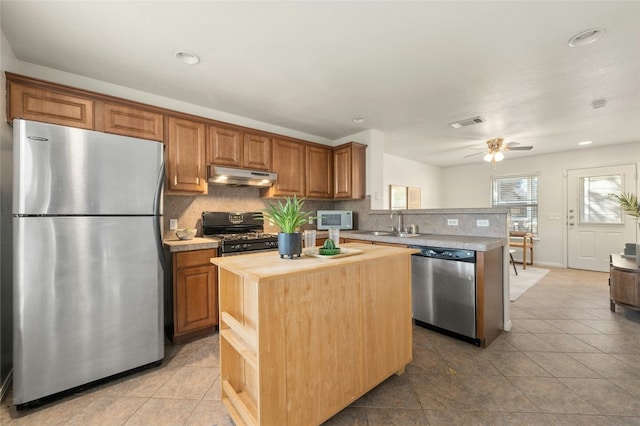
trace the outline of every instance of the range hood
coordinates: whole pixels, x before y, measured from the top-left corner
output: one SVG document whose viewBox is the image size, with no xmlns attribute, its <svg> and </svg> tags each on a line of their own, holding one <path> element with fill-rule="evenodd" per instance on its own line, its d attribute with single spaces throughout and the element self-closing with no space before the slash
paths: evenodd
<svg viewBox="0 0 640 426">
<path fill-rule="evenodd" d="M 273 185 L 277 178 L 277 173 L 258 170 L 241 169 L 237 168 L 208 165 L 208 182 L 211 184 L 224 185 L 247 186 L 269 187 Z"/>
</svg>

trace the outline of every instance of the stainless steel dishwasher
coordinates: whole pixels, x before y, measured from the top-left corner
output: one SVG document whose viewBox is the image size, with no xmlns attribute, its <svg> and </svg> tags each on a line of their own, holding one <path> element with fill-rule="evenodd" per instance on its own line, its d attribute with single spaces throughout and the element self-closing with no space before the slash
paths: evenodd
<svg viewBox="0 0 640 426">
<path fill-rule="evenodd" d="M 435 247 L 413 246 L 421 251 L 412 256 L 412 301 L 413 317 L 417 325 L 432 329 L 470 342 L 479 345 L 476 330 L 476 252 L 468 250 Z"/>
</svg>

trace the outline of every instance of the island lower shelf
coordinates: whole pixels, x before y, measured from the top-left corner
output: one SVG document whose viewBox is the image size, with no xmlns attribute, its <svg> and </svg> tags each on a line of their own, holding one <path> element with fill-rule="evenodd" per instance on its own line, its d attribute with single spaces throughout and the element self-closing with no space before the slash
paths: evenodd
<svg viewBox="0 0 640 426">
<path fill-rule="evenodd" d="M 406 365 L 412 360 L 411 337 L 411 268 L 410 255 L 416 251 L 411 249 L 355 244 L 348 244 L 344 246 L 363 250 L 360 254 L 330 261 L 309 257 L 291 260 L 279 258 L 275 252 L 211 259 L 219 266 L 220 348 L 222 400 L 237 425 L 308 425 L 321 424 L 393 374 L 402 374 Z"/>
</svg>

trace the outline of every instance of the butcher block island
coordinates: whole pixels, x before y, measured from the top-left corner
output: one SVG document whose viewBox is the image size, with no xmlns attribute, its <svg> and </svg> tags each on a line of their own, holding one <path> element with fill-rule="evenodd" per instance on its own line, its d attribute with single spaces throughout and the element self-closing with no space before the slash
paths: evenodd
<svg viewBox="0 0 640 426">
<path fill-rule="evenodd" d="M 281 259 L 276 251 L 211 259 L 219 268 L 220 347 L 222 399 L 237 425 L 317 425 L 327 420 L 393 374 L 401 374 L 412 359 L 411 260 L 412 249 L 352 243 L 342 245 L 355 255 L 335 258 L 322 258 L 303 255 L 300 259 Z"/>
</svg>

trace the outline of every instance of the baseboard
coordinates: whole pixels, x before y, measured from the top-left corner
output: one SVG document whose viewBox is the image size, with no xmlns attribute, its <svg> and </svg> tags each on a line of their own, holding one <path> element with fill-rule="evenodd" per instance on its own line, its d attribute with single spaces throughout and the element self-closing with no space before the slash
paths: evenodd
<svg viewBox="0 0 640 426">
<path fill-rule="evenodd" d="M 12 370 L 10 370 L 9 375 L 8 373 L 7 377 L 0 388 L 0 402 L 3 401 L 7 394 L 12 380 Z"/>
</svg>

